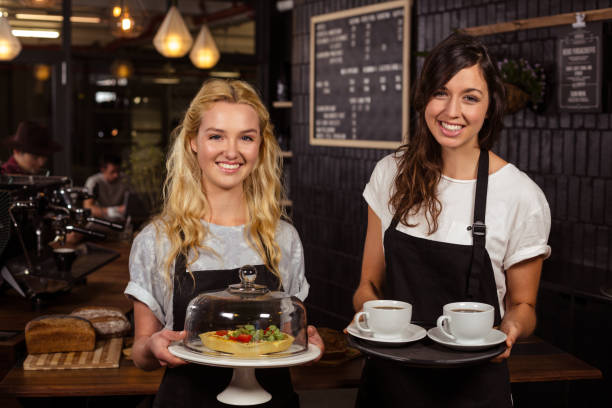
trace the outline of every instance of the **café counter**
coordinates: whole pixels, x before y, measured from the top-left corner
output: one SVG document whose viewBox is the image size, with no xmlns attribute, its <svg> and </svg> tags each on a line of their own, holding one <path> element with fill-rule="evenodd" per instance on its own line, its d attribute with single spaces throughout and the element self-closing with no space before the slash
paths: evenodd
<svg viewBox="0 0 612 408">
<path fill-rule="evenodd" d="M 131 360 L 122 355 L 118 368 L 37 371 L 24 370 L 19 358 L 25 351 L 22 333 L 0 342 L 0 403 L 18 398 L 149 395 L 156 393 L 164 372 L 163 368 L 148 372 L 136 368 Z M 122 294 L 128 280 L 129 242 L 110 242 L 103 245 L 120 253 L 118 258 L 88 276 L 86 284 L 74 287 L 71 292 L 61 296 L 42 310 L 34 310 L 28 301 L 6 292 L 0 299 L 0 331 L 22 332 L 28 321 L 42 314 L 67 313 L 78 307 L 90 305 L 101 305 L 119 307 L 125 314 L 131 311 L 131 301 Z M 509 361 L 510 376 L 513 383 L 589 380 L 602 379 L 601 371 L 536 337 L 532 336 L 522 340 L 515 346 Z M 359 356 L 342 362 L 321 362 L 308 366 L 291 367 L 291 373 L 295 387 L 298 391 L 303 390 L 350 388 L 358 387 L 365 356 Z"/>
</svg>

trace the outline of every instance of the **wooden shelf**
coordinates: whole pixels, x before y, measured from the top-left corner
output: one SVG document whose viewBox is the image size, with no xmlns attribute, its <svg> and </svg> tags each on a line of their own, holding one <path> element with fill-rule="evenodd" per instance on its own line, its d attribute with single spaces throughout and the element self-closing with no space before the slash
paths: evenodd
<svg viewBox="0 0 612 408">
<path fill-rule="evenodd" d="M 584 14 L 586 22 L 605 20 L 612 18 L 612 8 L 604 8 L 606 9 L 587 10 L 580 12 L 565 13 L 549 16 L 545 16 L 527 19 L 523 19 L 487 25 L 473 27 L 461 29 L 462 32 L 475 36 L 489 35 L 520 30 L 548 27 L 562 25 L 570 25 L 576 21 L 576 14 Z"/>
<path fill-rule="evenodd" d="M 292 101 L 274 101 L 272 104 L 274 108 L 292 108 Z"/>
<path fill-rule="evenodd" d="M 281 156 L 284 158 L 289 158 L 293 157 L 293 155 L 292 151 L 282 151 Z"/>
</svg>

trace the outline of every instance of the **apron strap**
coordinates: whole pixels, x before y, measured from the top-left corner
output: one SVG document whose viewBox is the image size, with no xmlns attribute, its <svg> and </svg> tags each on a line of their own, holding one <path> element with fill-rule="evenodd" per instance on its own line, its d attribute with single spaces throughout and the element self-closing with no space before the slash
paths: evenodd
<svg viewBox="0 0 612 408">
<path fill-rule="evenodd" d="M 396 213 L 394 216 L 390 225 L 388 228 L 388 229 L 393 230 L 395 230 L 399 222 L 400 218 Z"/>
<path fill-rule="evenodd" d="M 477 297 L 480 289 L 480 275 L 484 267 L 483 263 L 485 260 L 486 227 L 485 222 L 486 202 L 488 182 L 489 160 L 488 150 L 481 149 L 478 165 L 473 224 L 471 228 L 473 240 L 472 253 L 472 262 L 467 284 L 467 294 L 470 299 Z"/>
<path fill-rule="evenodd" d="M 182 273 L 186 272 L 186 260 L 185 255 L 181 252 L 180 251 L 175 259 L 175 275 L 178 276 Z"/>
</svg>

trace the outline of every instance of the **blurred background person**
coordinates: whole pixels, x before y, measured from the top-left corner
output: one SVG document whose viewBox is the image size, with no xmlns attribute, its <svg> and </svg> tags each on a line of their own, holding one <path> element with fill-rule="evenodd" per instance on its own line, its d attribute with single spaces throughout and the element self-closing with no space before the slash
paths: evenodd
<svg viewBox="0 0 612 408">
<path fill-rule="evenodd" d="M 92 216 L 115 221 L 121 221 L 125 220 L 127 203 L 129 192 L 129 186 L 121 176 L 121 158 L 110 155 L 106 155 L 101 158 L 100 163 L 100 172 L 89 177 L 86 181 L 85 186 L 92 198 L 84 200 L 83 206 L 91 210 Z"/>
<path fill-rule="evenodd" d="M 37 123 L 30 121 L 24 121 L 19 123 L 17 130 L 14 136 L 8 139 L 4 142 L 7 147 L 13 151 L 12 156 L 4 163 L 0 167 L 0 174 L 40 174 L 42 173 L 50 155 L 61 150 L 62 146 L 54 141 L 50 136 L 47 128 Z"/>
</svg>

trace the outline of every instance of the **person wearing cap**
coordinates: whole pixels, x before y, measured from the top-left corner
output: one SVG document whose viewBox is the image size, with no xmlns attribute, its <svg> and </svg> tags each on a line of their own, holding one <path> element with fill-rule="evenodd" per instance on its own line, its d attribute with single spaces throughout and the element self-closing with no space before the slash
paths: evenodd
<svg viewBox="0 0 612 408">
<path fill-rule="evenodd" d="M 10 148 L 13 152 L 12 156 L 4 163 L 0 167 L 0 174 L 37 174 L 41 172 L 51 154 L 61 150 L 62 146 L 51 139 L 50 135 L 46 127 L 31 121 L 24 121 L 19 123 L 17 130 L 14 136 L 5 141 L 5 145 Z"/>
</svg>

